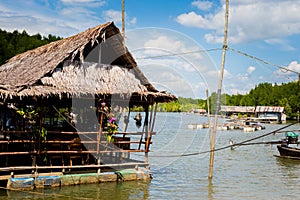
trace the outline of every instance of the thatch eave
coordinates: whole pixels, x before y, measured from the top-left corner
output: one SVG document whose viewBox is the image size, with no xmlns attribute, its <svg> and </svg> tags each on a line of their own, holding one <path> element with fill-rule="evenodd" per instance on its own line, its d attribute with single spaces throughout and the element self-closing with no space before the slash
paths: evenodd
<svg viewBox="0 0 300 200">
<path fill-rule="evenodd" d="M 172 95 L 166 95 L 158 92 L 147 79 L 138 67 L 134 59 L 126 47 L 123 46 L 123 39 L 118 28 L 111 22 L 91 28 L 78 34 L 34 49 L 15 56 L 6 63 L 0 67 L 0 98 L 7 98 L 35 96 L 42 97 L 57 96 L 61 97 L 65 95 L 70 96 L 88 94 L 98 95 L 109 94 L 138 94 L 138 96 L 152 96 L 163 101 L 175 100 L 177 98 Z M 106 60 L 109 66 L 107 70 L 101 68 L 98 63 L 93 71 L 86 75 L 85 60 L 88 54 L 100 44 L 109 44 L 108 51 L 108 55 L 115 54 L 112 60 Z M 81 75 L 77 77 L 77 74 Z"/>
</svg>

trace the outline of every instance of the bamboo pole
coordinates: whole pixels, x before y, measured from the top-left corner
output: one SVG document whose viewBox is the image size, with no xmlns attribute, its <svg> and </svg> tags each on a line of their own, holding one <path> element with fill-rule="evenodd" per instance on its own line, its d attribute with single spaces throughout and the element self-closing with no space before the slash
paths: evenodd
<svg viewBox="0 0 300 200">
<path fill-rule="evenodd" d="M 218 117 L 218 113 L 220 105 L 221 94 L 223 77 L 224 73 L 225 57 L 226 56 L 227 44 L 228 24 L 228 20 L 229 0 L 226 0 L 225 20 L 224 35 L 223 47 L 222 54 L 222 59 L 220 73 L 218 88 L 217 98 L 215 115 L 214 122 L 213 131 L 210 138 L 210 144 L 211 148 L 210 155 L 209 174 L 207 178 L 212 179 L 213 174 L 214 154 L 215 144 L 217 127 Z"/>
<path fill-rule="evenodd" d="M 151 109 L 149 124 L 147 132 L 149 132 L 152 128 L 153 114 L 153 112 L 154 108 L 152 104 Z"/>
<path fill-rule="evenodd" d="M 122 29 L 123 43 L 124 51 L 125 49 L 125 0 L 122 0 Z"/>
<path fill-rule="evenodd" d="M 24 144 L 28 143 L 32 144 L 35 142 L 31 140 L 7 140 L 5 141 L 0 141 L 0 144 L 7 144 L 20 143 Z M 54 141 L 50 140 L 52 141 L 48 141 L 44 144 L 71 144 L 75 142 L 70 141 Z M 85 141 L 82 140 L 81 143 L 84 144 L 98 144 L 98 141 L 93 140 Z M 139 143 L 141 142 L 137 140 L 135 141 L 118 141 L 114 143 Z M 105 144 L 107 142 L 105 141 L 101 141 L 101 144 Z M 156 135 L 152 133 L 154 132 L 151 132 L 151 136 L 154 135 Z M 140 133 L 139 135 L 141 135 Z"/>
<path fill-rule="evenodd" d="M 61 151 L 42 151 L 41 150 L 40 155 L 45 154 L 78 154 L 78 153 L 82 154 L 86 154 L 97 153 L 97 151 L 91 150 L 84 151 L 68 150 L 65 150 Z M 134 149 L 126 150 L 121 149 L 117 150 L 110 150 L 100 151 L 99 154 L 102 154 L 116 152 L 123 152 L 127 153 L 134 152 L 136 153 L 141 152 L 149 152 L 146 150 L 142 150 Z M 34 154 L 38 152 L 36 151 L 25 151 L 21 152 L 0 152 L 0 156 L 11 155 L 25 155 Z"/>
<path fill-rule="evenodd" d="M 153 132 L 154 126 L 156 120 L 157 106 L 157 101 L 155 104 L 154 112 L 154 116 L 153 121 L 151 126 L 151 130 L 149 131 Z"/>
<path fill-rule="evenodd" d="M 149 128 L 149 105 L 146 105 L 145 110 L 145 119 L 144 123 L 145 125 L 145 135 L 146 143 L 145 148 L 146 152 L 148 150 L 149 142 L 150 133 Z"/>
<path fill-rule="evenodd" d="M 98 134 L 99 132 L 100 131 L 94 132 L 72 132 L 56 131 L 47 131 L 48 134 L 64 134 L 68 135 L 79 134 L 77 135 L 86 134 Z M 32 133 L 34 132 L 22 131 L 4 131 L 2 132 L 8 134 L 6 135 L 15 134 L 25 134 Z M 141 135 L 144 133 L 142 132 L 118 132 L 115 134 L 119 134 L 136 135 Z M 103 134 L 105 134 L 108 132 L 102 131 Z M 152 132 L 152 134 L 156 134 L 156 132 Z"/>
<path fill-rule="evenodd" d="M 39 165 L 33 166 L 25 166 L 7 167 L 2 167 L 1 166 L 0 171 L 14 171 L 21 170 L 36 169 L 34 170 L 43 169 L 58 169 L 62 168 L 67 169 L 90 168 L 97 168 L 112 167 L 131 166 L 147 166 L 150 164 L 147 162 L 133 162 L 129 163 L 111 164 L 93 165 L 82 165 L 64 166 L 37 166 Z"/>
<path fill-rule="evenodd" d="M 209 98 L 208 89 L 206 89 L 206 93 L 207 103 L 207 111 L 208 109 L 207 114 L 208 122 L 208 126 L 210 129 L 210 107 Z"/>
<path fill-rule="evenodd" d="M 100 125 L 98 134 L 97 135 L 97 164 L 101 165 L 99 164 L 101 163 L 100 156 L 100 145 L 101 141 L 102 129 L 103 113 L 104 112 L 100 111 L 100 115 L 99 124 Z M 102 109 L 102 108 L 103 107 L 99 108 Z"/>
</svg>

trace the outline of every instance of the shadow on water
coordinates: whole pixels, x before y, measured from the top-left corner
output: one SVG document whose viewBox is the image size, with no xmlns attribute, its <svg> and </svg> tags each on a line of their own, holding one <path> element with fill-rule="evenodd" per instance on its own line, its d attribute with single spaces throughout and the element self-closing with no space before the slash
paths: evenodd
<svg viewBox="0 0 300 200">
<path fill-rule="evenodd" d="M 300 166 L 300 160 L 290 159 L 277 157 L 276 160 L 277 164 L 281 166 L 288 167 L 290 168 L 291 167 L 299 168 Z"/>
</svg>

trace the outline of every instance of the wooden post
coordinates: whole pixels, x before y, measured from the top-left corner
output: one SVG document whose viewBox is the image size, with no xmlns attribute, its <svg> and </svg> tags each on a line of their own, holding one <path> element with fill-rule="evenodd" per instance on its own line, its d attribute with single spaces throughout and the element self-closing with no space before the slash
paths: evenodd
<svg viewBox="0 0 300 200">
<path fill-rule="evenodd" d="M 145 135 L 146 139 L 145 137 L 146 142 L 145 147 L 145 163 L 149 163 L 148 153 L 149 151 L 149 147 L 150 135 L 151 137 L 150 133 L 148 121 L 149 115 L 149 104 L 147 104 L 145 108 L 145 122 L 144 120 L 145 128 Z M 145 167 L 147 168 L 148 169 L 149 169 L 149 165 Z"/>
<path fill-rule="evenodd" d="M 151 127 L 150 131 L 153 132 L 155 122 L 156 118 L 157 108 L 157 103 L 156 101 L 154 111 L 154 115 Z"/>
<path fill-rule="evenodd" d="M 144 120 L 145 127 L 146 143 L 145 148 L 146 152 L 148 152 L 149 146 L 149 141 L 150 137 L 149 126 L 148 122 L 149 120 L 149 104 L 147 104 L 145 108 L 145 122 Z"/>
<path fill-rule="evenodd" d="M 32 162 L 32 166 L 34 166 L 38 164 L 40 164 L 41 160 L 40 155 L 41 157 L 41 149 L 43 145 L 41 144 L 44 143 L 40 140 L 42 139 L 41 137 L 43 122 L 43 118 L 44 102 L 42 96 L 41 99 L 37 99 L 36 108 L 39 106 L 40 106 L 39 116 L 38 134 L 37 143 L 38 141 L 37 153 L 33 155 L 34 160 Z M 34 141 L 35 143 L 37 142 L 35 141 Z M 34 132 L 33 134 L 35 134 Z"/>
<path fill-rule="evenodd" d="M 100 155 L 100 146 L 102 131 L 102 127 L 103 115 L 102 106 L 100 109 L 99 125 L 99 131 L 97 135 L 97 164 L 99 165 L 101 164 Z"/>
<path fill-rule="evenodd" d="M 123 42 L 123 46 L 125 50 L 125 0 L 122 0 L 122 30 Z"/>
<path fill-rule="evenodd" d="M 152 127 L 153 116 L 153 112 L 154 108 L 152 104 L 151 109 L 151 111 L 149 125 L 148 130 L 150 131 Z"/>
<path fill-rule="evenodd" d="M 209 129 L 210 127 L 210 107 L 209 98 L 208 89 L 206 89 L 206 93 L 207 103 L 207 112 L 208 124 Z"/>
<path fill-rule="evenodd" d="M 224 73 L 225 58 L 226 54 L 227 46 L 227 42 L 228 24 L 228 20 L 229 0 L 226 0 L 225 20 L 224 37 L 222 55 L 222 61 L 221 65 L 219 81 L 218 88 L 217 98 L 215 115 L 214 122 L 213 131 L 210 138 L 210 147 L 211 145 L 210 152 L 210 156 L 209 173 L 208 178 L 211 179 L 212 179 L 213 169 L 214 160 L 214 156 L 215 144 L 217 127 L 218 117 L 218 113 L 220 105 L 221 94 L 223 77 Z"/>
</svg>

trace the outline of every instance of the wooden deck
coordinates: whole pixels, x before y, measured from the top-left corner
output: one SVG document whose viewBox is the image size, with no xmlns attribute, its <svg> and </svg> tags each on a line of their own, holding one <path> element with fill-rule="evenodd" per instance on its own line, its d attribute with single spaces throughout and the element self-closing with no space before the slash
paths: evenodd
<svg viewBox="0 0 300 200">
<path fill-rule="evenodd" d="M 106 132 L 71 132 L 49 131 L 47 135 L 48 139 L 44 142 L 28 139 L 32 132 L 20 131 L 2 131 L 0 142 L 0 158 L 3 162 L 0 163 L 0 181 L 23 174 L 56 173 L 60 172 L 64 175 L 73 172 L 80 173 L 110 171 L 116 171 L 116 169 L 137 168 L 141 167 L 149 169 L 147 153 L 149 152 L 149 147 L 152 143 L 151 139 L 155 132 L 119 132 L 115 134 L 113 142 L 108 142 L 105 138 Z M 140 154 L 140 158 L 144 160 L 131 159 L 131 153 Z M 77 141 L 73 140 L 77 137 Z M 72 148 L 74 146 L 77 148 Z"/>
</svg>

